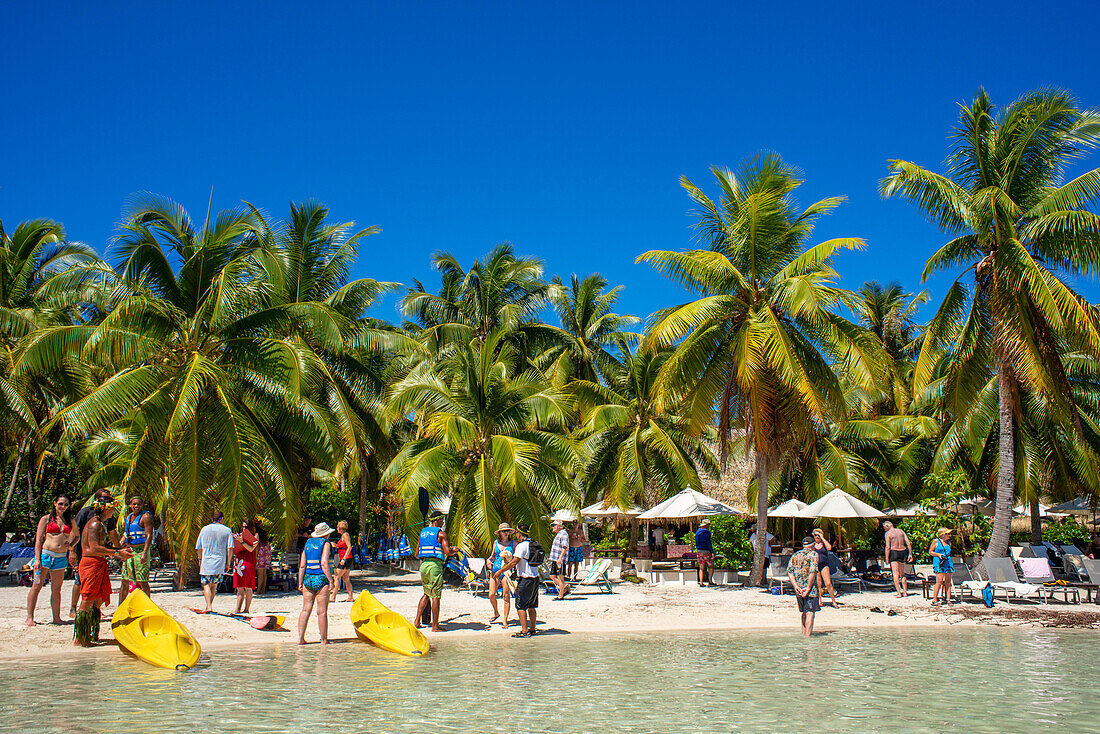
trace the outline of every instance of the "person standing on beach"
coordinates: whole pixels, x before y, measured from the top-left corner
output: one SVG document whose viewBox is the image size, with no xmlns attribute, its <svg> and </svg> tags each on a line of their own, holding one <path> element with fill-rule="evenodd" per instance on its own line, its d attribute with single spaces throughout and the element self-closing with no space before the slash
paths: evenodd
<svg viewBox="0 0 1100 734">
<path fill-rule="evenodd" d="M 695 534 L 695 541 L 698 583 L 701 587 L 713 585 L 711 581 L 711 575 L 713 568 L 713 551 L 709 519 L 704 518 Z"/>
<path fill-rule="evenodd" d="M 268 531 L 258 523 L 256 532 L 258 543 L 256 554 L 256 594 L 263 595 L 266 591 L 268 573 L 272 567 L 273 551 Z"/>
<path fill-rule="evenodd" d="M 234 547 L 233 535 L 230 529 L 222 523 L 224 515 L 221 511 L 215 511 L 211 523 L 201 529 L 196 542 L 196 549 L 200 568 L 199 572 L 205 601 L 205 612 L 211 612 L 218 585 L 223 575 L 231 572 L 231 556 L 229 551 Z"/>
<path fill-rule="evenodd" d="M 446 558 L 451 555 L 451 550 L 446 532 L 442 528 L 445 518 L 444 514 L 438 510 L 429 513 L 429 526 L 421 531 L 418 543 L 418 553 L 423 593 L 418 605 L 415 623 L 419 629 L 426 608 L 430 605 L 431 611 L 432 631 L 437 632 L 445 631 L 439 624 L 441 598 L 443 583 L 443 568 Z"/>
<path fill-rule="evenodd" d="M 234 558 L 233 563 L 233 584 L 237 599 L 235 613 L 248 615 L 256 584 L 256 550 L 258 546 L 258 540 L 255 534 L 255 523 L 250 519 L 245 519 L 242 523 L 240 532 L 233 535 Z"/>
<path fill-rule="evenodd" d="M 328 538 L 334 531 L 324 521 L 315 526 L 310 538 L 305 542 L 300 558 L 298 574 L 298 587 L 303 596 L 303 607 L 298 621 L 299 645 L 306 645 L 305 632 L 309 617 L 316 605 L 318 627 L 322 645 L 328 645 L 328 619 L 327 615 L 333 581 L 329 564 L 331 548 Z"/>
<path fill-rule="evenodd" d="M 486 561 L 490 569 L 490 574 L 488 594 L 493 611 L 493 615 L 489 620 L 490 624 L 499 618 L 500 614 L 498 610 L 497 597 L 498 585 L 501 591 L 504 619 L 501 626 L 506 629 L 509 623 L 509 614 L 511 605 L 512 585 L 510 575 L 503 575 L 498 578 L 497 573 L 513 556 L 515 545 L 511 538 L 512 529 L 507 522 L 503 522 L 498 525 L 497 538 L 494 542 L 492 554 Z"/>
<path fill-rule="evenodd" d="M 48 575 L 51 587 L 52 624 L 59 625 L 64 623 L 61 617 L 61 593 L 65 570 L 68 566 L 73 545 L 78 544 L 80 537 L 74 526 L 70 510 L 70 501 L 67 494 L 61 493 L 55 499 L 53 509 L 39 520 L 36 534 L 32 585 L 28 593 L 26 626 L 35 626 L 34 613 L 40 592 Z"/>
<path fill-rule="evenodd" d="M 907 597 L 907 579 L 904 572 L 904 564 L 913 562 L 913 556 L 911 542 L 904 531 L 895 527 L 891 521 L 885 521 L 882 526 L 885 532 L 885 549 L 886 559 L 891 568 L 897 597 Z"/>
<path fill-rule="evenodd" d="M 74 626 L 74 645 L 88 647 L 98 643 L 101 617 L 100 606 L 110 605 L 111 585 L 107 559 L 112 557 L 127 560 L 134 554 L 130 548 L 115 549 L 109 546 L 106 518 L 114 512 L 114 499 L 101 500 L 97 498 L 92 505 L 95 515 L 89 519 L 81 534 L 82 557 L 78 568 L 82 579 L 79 605 Z"/>
<path fill-rule="evenodd" d="M 771 552 L 771 542 L 775 536 L 771 533 L 767 531 L 764 545 L 765 569 L 765 574 L 767 573 L 767 569 L 770 562 Z M 756 539 L 757 535 L 755 531 L 749 535 L 749 545 L 755 548 Z"/>
<path fill-rule="evenodd" d="M 153 514 L 144 509 L 143 500 L 139 495 L 134 495 L 129 501 L 130 513 L 122 524 L 122 535 L 134 555 L 122 565 L 119 593 L 119 603 L 126 599 L 131 585 L 137 586 L 148 595 L 151 591 L 149 581 L 151 561 L 151 549 L 154 536 Z"/>
<path fill-rule="evenodd" d="M 514 529 L 513 534 L 518 542 L 511 560 L 506 563 L 494 575 L 498 579 L 516 567 L 518 578 L 515 594 L 516 609 L 521 623 L 521 630 L 511 636 L 517 638 L 525 638 L 536 634 L 537 614 L 539 591 L 539 574 L 537 566 L 527 562 L 531 555 L 531 545 L 528 526 L 521 524 Z"/>
<path fill-rule="evenodd" d="M 933 558 L 933 569 L 935 576 L 935 582 L 932 597 L 932 606 L 949 603 L 951 598 L 951 577 L 954 570 L 953 561 L 951 557 L 951 529 L 941 527 L 937 532 L 937 539 L 931 543 L 928 552 Z M 941 588 L 943 598 L 941 603 L 940 597 Z"/>
<path fill-rule="evenodd" d="M 335 585 L 332 592 L 333 601 L 338 596 L 342 585 L 346 588 L 348 593 L 347 602 L 355 602 L 350 574 L 353 567 L 353 547 L 349 532 L 349 527 L 347 521 L 341 520 L 337 524 L 337 531 L 339 538 L 336 547 L 337 564 L 334 571 Z"/>
<path fill-rule="evenodd" d="M 550 553 L 551 569 L 550 575 L 558 591 L 555 600 L 562 600 L 569 592 L 565 579 L 567 571 L 569 547 L 569 533 L 565 531 L 561 520 L 555 520 L 552 524 L 552 529 L 555 534 Z"/>
<path fill-rule="evenodd" d="M 82 554 L 80 538 L 84 528 L 91 519 L 96 516 L 95 502 L 99 501 L 114 506 L 112 495 L 110 489 L 102 488 L 96 491 L 93 499 L 77 512 L 75 519 L 75 529 L 78 536 L 70 549 L 70 564 L 74 569 L 74 583 L 69 617 L 75 617 L 79 600 L 81 580 L 79 573 L 79 564 Z M 112 546 L 121 546 L 120 540 L 116 528 L 117 520 L 113 511 L 106 517 L 106 525 L 109 541 Z"/>
<path fill-rule="evenodd" d="M 787 577 L 794 589 L 801 618 L 802 635 L 807 637 L 812 636 L 815 613 L 820 611 L 820 600 L 816 592 L 819 573 L 818 554 L 814 547 L 815 542 L 813 538 L 807 536 L 802 539 L 802 549 L 792 556 L 787 569 Z"/>
<path fill-rule="evenodd" d="M 573 522 L 569 532 L 569 566 L 567 570 L 570 579 L 576 579 L 579 574 L 580 569 L 580 565 L 584 560 L 584 528 L 580 520 Z"/>
</svg>

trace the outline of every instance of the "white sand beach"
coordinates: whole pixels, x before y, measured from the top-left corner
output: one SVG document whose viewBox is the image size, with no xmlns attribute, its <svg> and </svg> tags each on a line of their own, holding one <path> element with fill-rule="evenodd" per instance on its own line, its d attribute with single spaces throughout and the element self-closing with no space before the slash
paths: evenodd
<svg viewBox="0 0 1100 734">
<path fill-rule="evenodd" d="M 560 602 L 547 595 L 540 596 L 539 627 L 576 633 L 758 629 L 781 630 L 798 635 L 800 619 L 792 595 L 777 596 L 758 589 L 686 586 L 661 586 L 616 582 L 613 594 L 601 593 L 593 587 L 582 587 Z M 918 591 L 903 600 L 886 593 L 852 593 L 841 596 L 839 610 L 826 605 L 817 616 L 815 631 L 849 628 L 904 627 L 944 625 L 973 626 L 987 624 L 1092 627 L 1100 630 L 1100 605 L 999 603 L 992 611 L 971 603 L 934 610 Z M 296 593 L 273 593 L 253 599 L 252 614 L 285 613 L 287 631 L 258 631 L 239 621 L 224 617 L 194 614 L 190 608 L 203 606 L 201 590 L 170 591 L 166 585 L 153 585 L 153 600 L 190 629 L 206 650 L 235 645 L 294 644 L 301 597 Z M 0 589 L 0 658 L 6 666 L 22 658 L 67 652 L 85 654 L 71 647 L 72 626 L 44 624 L 50 620 L 48 588 L 43 590 L 36 613 L 37 627 L 24 626 L 26 587 L 10 586 Z M 491 611 L 487 597 L 449 588 L 444 591 L 441 620 L 448 631 L 428 634 L 430 639 L 459 636 L 492 638 L 522 645 L 508 636 L 519 628 L 513 609 L 511 629 L 488 623 Z M 418 574 L 400 572 L 383 575 L 373 570 L 353 572 L 356 591 L 367 588 L 396 612 L 412 617 L 421 593 Z M 349 603 L 345 599 L 330 605 L 330 640 L 354 639 Z M 104 645 L 88 654 L 118 654 L 106 619 L 100 632 Z M 235 597 L 220 594 L 215 603 L 216 611 L 233 612 Z M 67 618 L 71 582 L 64 583 L 62 615 Z M 318 641 L 315 618 L 311 620 L 306 640 Z"/>
</svg>

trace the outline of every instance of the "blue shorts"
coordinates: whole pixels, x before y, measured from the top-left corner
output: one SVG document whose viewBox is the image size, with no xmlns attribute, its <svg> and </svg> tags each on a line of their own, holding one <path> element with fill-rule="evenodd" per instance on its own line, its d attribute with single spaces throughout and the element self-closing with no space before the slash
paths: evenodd
<svg viewBox="0 0 1100 734">
<path fill-rule="evenodd" d="M 213 575 L 200 575 L 200 581 L 202 585 L 211 584 L 219 584 L 223 574 L 215 574 Z"/>
<path fill-rule="evenodd" d="M 584 550 L 583 546 L 569 547 L 568 562 L 571 563 L 580 563 L 584 561 Z"/>
<path fill-rule="evenodd" d="M 328 578 L 323 574 L 305 574 L 303 580 L 303 586 L 311 592 L 316 593 L 328 585 Z"/>
<path fill-rule="evenodd" d="M 40 560 L 41 565 L 43 570 L 63 570 L 68 568 L 68 554 L 52 555 L 47 551 L 43 551 Z"/>
</svg>

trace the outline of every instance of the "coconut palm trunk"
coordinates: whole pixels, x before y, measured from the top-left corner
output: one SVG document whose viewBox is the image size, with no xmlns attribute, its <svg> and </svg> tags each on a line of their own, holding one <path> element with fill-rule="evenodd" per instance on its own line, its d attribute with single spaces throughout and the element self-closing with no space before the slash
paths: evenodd
<svg viewBox="0 0 1100 734">
<path fill-rule="evenodd" d="M 358 513 L 359 530 L 358 537 L 360 548 L 366 545 L 366 526 L 369 504 L 369 463 L 364 453 L 360 455 L 360 472 L 359 477 L 360 491 Z"/>
<path fill-rule="evenodd" d="M 999 450 L 995 510 L 992 534 L 984 556 L 998 558 L 1007 555 L 1014 498 L 1015 471 L 1014 466 L 1013 388 L 1011 378 L 1007 365 L 1002 361 L 998 363 L 999 410 Z"/>
<path fill-rule="evenodd" d="M 0 523 L 6 518 L 12 497 L 13 497 L 21 463 L 24 456 L 28 440 L 25 436 L 21 442 L 16 456 L 16 460 L 13 468 L 13 472 L 5 498 L 3 506 L 0 510 Z"/>
<path fill-rule="evenodd" d="M 1039 501 L 1037 493 L 1031 499 L 1030 504 L 1031 530 L 1032 544 L 1039 545 L 1042 543 L 1042 535 Z"/>
<path fill-rule="evenodd" d="M 757 451 L 756 456 L 757 507 L 756 537 L 750 581 L 752 585 L 761 586 L 765 584 L 766 573 L 765 562 L 765 550 L 767 542 L 768 479 L 767 456 L 762 452 Z"/>
</svg>

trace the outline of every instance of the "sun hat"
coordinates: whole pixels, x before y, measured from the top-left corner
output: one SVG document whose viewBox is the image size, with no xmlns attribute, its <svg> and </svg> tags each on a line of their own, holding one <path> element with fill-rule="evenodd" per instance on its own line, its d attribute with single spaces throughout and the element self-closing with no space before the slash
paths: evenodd
<svg viewBox="0 0 1100 734">
<path fill-rule="evenodd" d="M 703 526 L 709 526 L 710 522 L 710 520 L 705 518 L 701 521 L 700 525 Z"/>
<path fill-rule="evenodd" d="M 564 524 L 562 520 L 560 519 L 556 519 L 551 522 L 552 527 L 555 526 L 563 526 Z"/>
<path fill-rule="evenodd" d="M 507 522 L 503 522 L 498 525 L 497 532 L 498 533 L 505 531 L 511 531 L 512 529 Z"/>
<path fill-rule="evenodd" d="M 802 543 L 804 546 L 808 545 L 812 545 L 815 543 L 814 539 L 810 536 L 806 536 L 802 539 Z"/>
<path fill-rule="evenodd" d="M 313 538 L 319 538 L 326 537 L 335 532 L 326 522 L 321 522 L 316 525 L 311 536 Z"/>
</svg>

